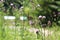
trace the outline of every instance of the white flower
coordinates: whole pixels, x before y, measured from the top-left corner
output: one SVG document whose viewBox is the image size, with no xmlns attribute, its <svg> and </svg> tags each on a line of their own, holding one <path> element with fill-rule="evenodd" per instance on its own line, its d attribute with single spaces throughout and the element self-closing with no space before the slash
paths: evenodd
<svg viewBox="0 0 60 40">
<path fill-rule="evenodd" d="M 39 3 L 37 6 L 40 7 Z"/>
<path fill-rule="evenodd" d="M 44 18 L 46 18 L 46 16 L 41 17 Z"/>
<path fill-rule="evenodd" d="M 42 18 L 41 14 L 38 18 L 40 18 L 38 19 Z"/>
<path fill-rule="evenodd" d="M 15 4 L 12 3 L 9 5 L 13 6 Z"/>
<path fill-rule="evenodd" d="M 22 9 L 25 7 L 21 6 L 21 10 Z"/>
</svg>

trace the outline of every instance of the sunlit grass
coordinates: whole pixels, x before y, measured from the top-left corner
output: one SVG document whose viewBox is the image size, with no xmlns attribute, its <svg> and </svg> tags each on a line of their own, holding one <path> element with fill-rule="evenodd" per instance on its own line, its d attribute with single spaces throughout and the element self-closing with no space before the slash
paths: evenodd
<svg viewBox="0 0 60 40">
<path fill-rule="evenodd" d="M 45 40 L 60 40 L 60 27 L 54 23 L 53 24 L 52 27 L 47 27 L 45 28 L 46 30 L 53 31 L 52 35 L 44 36 L 41 32 L 39 32 L 39 35 L 37 39 L 37 34 L 34 33 L 29 31 L 28 29 L 30 29 L 30 28 L 38 28 L 38 29 L 41 29 L 41 26 L 37 24 L 33 26 L 31 26 L 29 25 L 28 20 L 25 21 L 18 20 L 17 22 L 16 20 L 2 20 L 2 19 L 0 20 L 0 40 L 42 40 L 42 39 L 44 40 L 45 39 Z M 4 21 L 4 22 L 3 21 Z M 2 22 L 3 22 L 3 23 Z M 42 35 L 41 34 L 42 34 Z M 43 35 L 43 36 L 42 36 Z M 44 38 L 43 38 L 44 37 Z"/>
<path fill-rule="evenodd" d="M 49 35 L 50 36 L 44 37 L 43 39 L 42 35 L 40 35 L 39 39 L 37 39 L 37 35 L 28 31 L 28 30 L 24 29 L 24 27 L 28 28 L 28 29 L 32 27 L 30 25 L 27 25 L 28 23 L 26 23 L 28 21 L 22 23 L 22 22 L 17 23 L 18 25 L 16 26 L 16 25 L 11 24 L 14 21 L 10 22 L 10 21 L 6 21 L 5 23 L 7 24 L 5 25 L 4 29 L 5 29 L 4 35 L 5 34 L 5 40 L 42 40 L 42 39 L 49 40 L 50 39 L 50 40 L 60 40 L 59 36 L 60 37 L 60 29 L 59 29 L 60 27 L 55 24 L 51 27 L 50 28 L 45 28 L 51 31 L 54 31 L 52 35 Z M 40 26 L 38 25 L 41 30 Z M 35 28 L 37 27 L 37 24 Z M 2 36 L 1 38 L 3 38 Z M 21 28 L 23 28 L 21 29 Z M 9 22 L 9 23 L 8 23 Z M 24 23 L 25 23 L 25 24 Z"/>
</svg>

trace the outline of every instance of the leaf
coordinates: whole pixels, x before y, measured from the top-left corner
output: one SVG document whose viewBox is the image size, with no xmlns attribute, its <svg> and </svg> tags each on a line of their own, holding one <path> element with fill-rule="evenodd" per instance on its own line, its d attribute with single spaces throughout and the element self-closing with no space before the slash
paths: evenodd
<svg viewBox="0 0 60 40">
<path fill-rule="evenodd" d="M 56 1 L 57 4 L 60 5 L 60 1 Z"/>
<path fill-rule="evenodd" d="M 29 13 L 31 9 L 29 7 L 25 7 L 24 10 L 25 13 Z"/>
<path fill-rule="evenodd" d="M 59 6 L 52 5 L 48 5 L 52 8 L 57 9 L 58 7 Z"/>
</svg>

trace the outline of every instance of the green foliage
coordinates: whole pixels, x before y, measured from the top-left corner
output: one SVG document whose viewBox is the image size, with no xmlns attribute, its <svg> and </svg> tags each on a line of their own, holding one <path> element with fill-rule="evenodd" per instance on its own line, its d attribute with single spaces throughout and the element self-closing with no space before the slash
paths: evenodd
<svg viewBox="0 0 60 40">
<path fill-rule="evenodd" d="M 0 2 L 0 8 L 2 8 L 4 4 L 2 3 L 4 2 Z"/>
</svg>

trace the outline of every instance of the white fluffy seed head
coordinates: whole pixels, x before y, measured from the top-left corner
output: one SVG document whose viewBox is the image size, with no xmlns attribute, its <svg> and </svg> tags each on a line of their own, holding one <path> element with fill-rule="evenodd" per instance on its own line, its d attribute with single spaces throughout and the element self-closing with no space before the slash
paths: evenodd
<svg viewBox="0 0 60 40">
<path fill-rule="evenodd" d="M 40 18 L 38 19 L 42 18 L 41 14 L 38 18 Z"/>
<path fill-rule="evenodd" d="M 46 18 L 46 16 L 41 17 L 44 18 Z"/>
<path fill-rule="evenodd" d="M 9 5 L 13 6 L 15 4 L 12 3 Z"/>
<path fill-rule="evenodd" d="M 40 7 L 39 3 L 37 6 Z"/>
<path fill-rule="evenodd" d="M 25 8 L 23 7 L 22 5 L 21 9 Z"/>
</svg>

